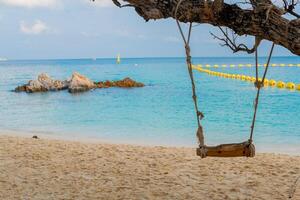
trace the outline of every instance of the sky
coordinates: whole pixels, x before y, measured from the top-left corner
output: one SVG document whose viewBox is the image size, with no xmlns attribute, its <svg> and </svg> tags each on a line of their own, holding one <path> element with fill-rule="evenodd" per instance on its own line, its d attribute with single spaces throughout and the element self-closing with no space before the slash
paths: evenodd
<svg viewBox="0 0 300 200">
<path fill-rule="evenodd" d="M 184 47 L 175 23 L 174 19 L 169 19 L 145 22 L 132 8 L 119 8 L 113 5 L 110 0 L 99 0 L 93 3 L 88 0 L 0 0 L 0 58 L 17 59 L 57 59 L 72 58 L 76 59 L 81 58 L 111 58 L 120 53 L 122 57 L 184 57 Z M 239 53 L 233 54 L 231 50 L 225 47 L 220 47 L 219 41 L 213 39 L 210 32 L 220 35 L 218 29 L 210 25 L 201 25 L 195 27 L 193 33 L 191 43 L 192 55 L 199 57 L 217 57 L 248 56 L 246 53 Z M 273 55 L 280 56 L 291 56 L 292 54 L 287 50 L 281 47 L 276 47 Z M 264 56 L 268 54 L 271 43 L 266 41 L 260 47 L 260 55 Z M 253 43 L 253 37 L 242 38 L 248 45 Z"/>
</svg>

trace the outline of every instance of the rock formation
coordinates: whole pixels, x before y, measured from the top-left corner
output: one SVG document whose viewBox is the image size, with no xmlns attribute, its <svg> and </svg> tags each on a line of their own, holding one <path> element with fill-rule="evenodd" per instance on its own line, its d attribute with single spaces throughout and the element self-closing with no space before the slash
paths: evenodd
<svg viewBox="0 0 300 200">
<path fill-rule="evenodd" d="M 70 80 L 68 89 L 70 93 L 75 93 L 87 91 L 96 87 L 96 85 L 91 80 L 84 76 L 76 72 L 74 73 L 73 74 L 71 80 Z"/>
<path fill-rule="evenodd" d="M 39 92 L 54 91 L 63 90 L 68 88 L 68 82 L 66 81 L 61 81 L 52 79 L 50 76 L 44 73 L 43 73 L 39 75 L 37 80 L 31 80 L 26 84 L 22 86 L 17 87 L 15 90 L 17 92 L 26 92 L 30 93 Z"/>
<path fill-rule="evenodd" d="M 71 93 L 75 93 L 82 92 L 97 88 L 122 87 L 120 88 L 143 87 L 145 84 L 134 81 L 128 77 L 122 80 L 116 81 L 94 82 L 82 75 L 76 72 L 74 72 L 69 80 L 62 81 L 53 79 L 48 75 L 43 73 L 38 76 L 37 80 L 31 80 L 26 84 L 15 88 L 14 92 L 25 92 L 29 93 L 42 92 L 52 91 L 67 90 Z"/>
</svg>

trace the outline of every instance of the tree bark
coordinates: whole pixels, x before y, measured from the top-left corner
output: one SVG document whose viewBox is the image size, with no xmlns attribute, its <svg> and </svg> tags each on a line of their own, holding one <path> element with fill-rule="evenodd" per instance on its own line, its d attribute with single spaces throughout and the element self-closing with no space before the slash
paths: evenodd
<svg viewBox="0 0 300 200">
<path fill-rule="evenodd" d="M 250 9 L 243 9 L 234 4 L 221 4 L 217 2 L 221 0 L 212 1 L 208 0 L 183 0 L 178 9 L 177 16 L 176 16 L 179 21 L 186 23 L 186 22 L 205 23 L 215 26 L 222 26 L 230 28 L 239 35 L 250 35 L 271 41 L 286 48 L 296 55 L 300 55 L 300 19 L 289 20 L 283 17 L 284 12 L 267 0 L 256 0 L 252 10 Z M 158 20 L 156 19 L 175 18 L 175 12 L 177 4 L 179 0 L 123 0 L 136 8 L 137 13 L 147 21 L 151 19 Z"/>
</svg>

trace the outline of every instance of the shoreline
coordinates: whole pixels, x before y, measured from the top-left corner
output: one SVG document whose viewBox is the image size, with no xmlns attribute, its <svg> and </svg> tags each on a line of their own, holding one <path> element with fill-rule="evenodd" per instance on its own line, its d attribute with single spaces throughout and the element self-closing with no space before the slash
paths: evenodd
<svg viewBox="0 0 300 200">
<path fill-rule="evenodd" d="M 41 139 L 54 140 L 70 142 L 78 142 L 88 144 L 97 144 L 120 145 L 125 145 L 145 147 L 153 147 L 176 148 L 183 148 L 196 149 L 198 144 L 191 145 L 185 144 L 178 145 L 178 144 L 165 143 L 147 142 L 135 140 L 128 140 L 124 141 L 109 139 L 105 139 L 98 136 L 93 137 L 89 136 L 86 137 L 78 134 L 70 134 L 64 135 L 64 133 L 55 134 L 56 132 L 27 131 L 14 130 L 0 130 L 0 137 L 2 136 L 15 137 L 30 138 L 35 135 L 36 135 Z M 277 144 L 272 145 L 268 144 L 258 144 L 254 143 L 256 148 L 256 153 L 268 153 L 281 155 L 300 156 L 300 146 L 287 144 L 285 145 L 280 145 L 279 149 Z M 215 145 L 217 144 L 212 144 Z"/>
<path fill-rule="evenodd" d="M 88 143 L 71 141 L 44 139 L 36 139 L 12 136 L 6 136 L 0 135 L 0 199 L 45 199 L 49 198 L 60 199 L 223 199 L 287 199 L 295 181 L 300 176 L 300 156 L 264 153 L 259 153 L 253 158 L 208 158 L 202 159 L 195 155 L 194 149 L 180 147 L 151 147 L 115 144 Z M 300 198 L 300 185 L 297 185 L 294 195 L 294 199 Z"/>
</svg>

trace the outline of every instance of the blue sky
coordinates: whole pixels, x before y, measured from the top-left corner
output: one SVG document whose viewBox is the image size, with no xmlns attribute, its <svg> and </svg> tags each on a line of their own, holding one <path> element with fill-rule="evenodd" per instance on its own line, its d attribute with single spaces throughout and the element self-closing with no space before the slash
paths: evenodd
<svg viewBox="0 0 300 200">
<path fill-rule="evenodd" d="M 114 57 L 119 53 L 124 57 L 167 57 L 184 56 L 184 48 L 174 20 L 170 19 L 146 22 L 140 17 L 135 12 L 132 8 L 118 8 L 112 5 L 109 0 L 98 0 L 98 3 L 90 3 L 89 0 L 0 0 L 0 57 L 4 57 L 10 59 L 44 59 L 67 58 L 103 58 Z M 248 56 L 244 53 L 234 54 L 227 48 L 220 47 L 217 41 L 213 39 L 209 32 L 219 33 L 218 29 L 209 25 L 201 25 L 194 28 L 191 47 L 193 56 Z M 275 50 L 275 55 L 280 56 L 288 56 L 292 55 L 289 51 L 277 46 Z M 262 55 L 266 55 L 271 43 L 265 42 L 261 48 Z M 254 38 L 246 37 L 246 43 L 251 44 Z"/>
</svg>

